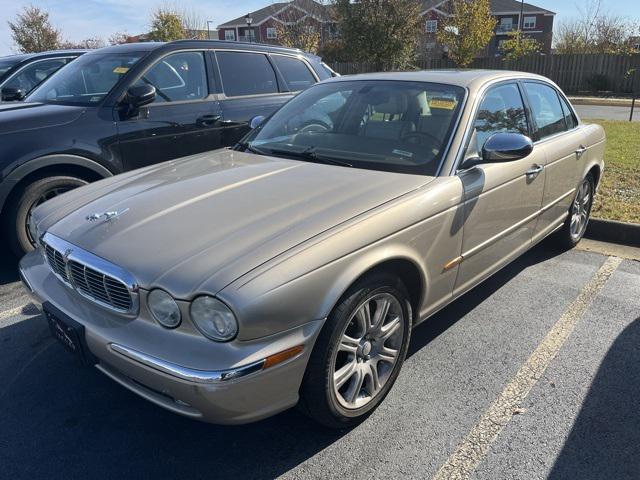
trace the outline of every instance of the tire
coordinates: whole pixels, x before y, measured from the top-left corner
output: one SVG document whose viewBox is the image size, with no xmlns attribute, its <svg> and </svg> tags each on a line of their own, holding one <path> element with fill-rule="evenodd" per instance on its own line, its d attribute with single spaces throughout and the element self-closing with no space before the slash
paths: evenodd
<svg viewBox="0 0 640 480">
<path fill-rule="evenodd" d="M 79 178 L 68 176 L 53 176 L 36 180 L 19 190 L 9 201 L 5 214 L 4 221 L 8 244 L 13 253 L 19 257 L 32 250 L 34 246 L 28 228 L 28 223 L 32 209 L 57 195 L 86 184 L 89 182 Z"/>
<path fill-rule="evenodd" d="M 595 183 L 593 175 L 590 172 L 582 181 L 570 206 L 568 216 L 563 226 L 555 235 L 555 242 L 558 247 L 566 250 L 574 248 L 583 237 L 587 227 L 593 202 L 595 190 Z M 580 222 L 577 226 L 575 222 Z"/>
<path fill-rule="evenodd" d="M 380 405 L 395 382 L 407 353 L 411 333 L 412 311 L 407 290 L 398 277 L 384 273 L 378 273 L 365 277 L 356 283 L 345 293 L 328 318 L 314 346 L 301 387 L 300 409 L 317 422 L 332 428 L 346 428 L 356 425 L 365 419 Z M 364 305 L 368 305 L 372 327 L 367 334 L 364 329 L 365 324 Z M 380 324 L 377 311 L 387 313 Z M 345 335 L 349 336 L 349 341 L 344 341 Z M 379 381 L 375 384 L 374 373 Z M 387 309 L 380 308 L 387 305 Z"/>
</svg>

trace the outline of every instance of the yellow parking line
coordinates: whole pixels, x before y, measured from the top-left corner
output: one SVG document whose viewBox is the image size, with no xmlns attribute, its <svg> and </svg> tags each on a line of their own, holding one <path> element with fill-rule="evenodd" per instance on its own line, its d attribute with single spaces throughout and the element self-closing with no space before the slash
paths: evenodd
<svg viewBox="0 0 640 480">
<path fill-rule="evenodd" d="M 582 316 L 613 273 L 623 260 L 617 257 L 609 257 L 596 273 L 582 289 L 577 298 L 572 302 L 525 363 L 507 385 L 498 397 L 482 416 L 479 421 L 459 444 L 454 452 L 436 474 L 434 480 L 468 479 L 486 455 L 491 445 L 502 430 L 509 422 L 531 390 L 565 342 Z"/>
</svg>

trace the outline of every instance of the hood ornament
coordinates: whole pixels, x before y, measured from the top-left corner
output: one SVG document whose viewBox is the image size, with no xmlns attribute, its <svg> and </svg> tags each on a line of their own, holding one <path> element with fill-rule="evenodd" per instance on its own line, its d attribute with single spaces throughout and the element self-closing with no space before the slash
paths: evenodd
<svg viewBox="0 0 640 480">
<path fill-rule="evenodd" d="M 128 208 L 121 211 L 109 211 L 101 213 L 95 213 L 91 215 L 86 216 L 85 219 L 90 222 L 95 222 L 103 218 L 107 222 L 115 218 L 117 218 L 128 211 L 130 209 Z"/>
</svg>

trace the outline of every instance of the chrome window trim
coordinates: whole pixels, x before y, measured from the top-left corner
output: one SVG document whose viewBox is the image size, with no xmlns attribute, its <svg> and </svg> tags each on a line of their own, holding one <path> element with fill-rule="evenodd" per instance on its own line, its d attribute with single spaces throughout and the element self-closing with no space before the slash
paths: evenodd
<svg viewBox="0 0 640 480">
<path fill-rule="evenodd" d="M 131 297 L 131 307 L 127 310 L 119 309 L 98 299 L 88 295 L 79 289 L 75 284 L 73 280 L 68 262 L 65 265 L 68 281 L 56 273 L 50 266 L 46 256 L 44 245 L 39 246 L 45 262 L 49 267 L 49 269 L 64 285 L 78 293 L 79 295 L 97 305 L 110 311 L 129 316 L 136 316 L 139 310 L 139 287 L 134 277 L 128 272 L 119 266 L 62 239 L 48 232 L 41 237 L 41 241 L 55 249 L 65 254 L 66 260 L 74 261 L 86 266 L 102 274 L 113 278 L 123 283 L 126 287 Z"/>
<path fill-rule="evenodd" d="M 231 369 L 223 370 L 199 370 L 181 366 L 124 346 L 116 343 L 109 343 L 109 350 L 145 366 L 161 372 L 184 381 L 205 384 L 214 384 L 236 379 L 261 371 L 265 363 L 264 359 Z"/>
</svg>

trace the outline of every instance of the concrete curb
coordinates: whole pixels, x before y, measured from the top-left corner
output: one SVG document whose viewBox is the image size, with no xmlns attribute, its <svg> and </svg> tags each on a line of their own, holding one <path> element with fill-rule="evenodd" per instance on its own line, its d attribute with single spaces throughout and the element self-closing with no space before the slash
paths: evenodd
<svg viewBox="0 0 640 480">
<path fill-rule="evenodd" d="M 619 98 L 615 98 L 607 99 L 609 98 L 586 97 L 568 97 L 570 101 L 573 105 L 600 106 L 610 106 L 631 107 L 632 99 Z"/>
<path fill-rule="evenodd" d="M 636 247 L 640 247 L 640 224 L 627 223 L 623 222 L 597 219 L 590 219 L 588 227 L 585 233 L 586 238 Z"/>
</svg>

